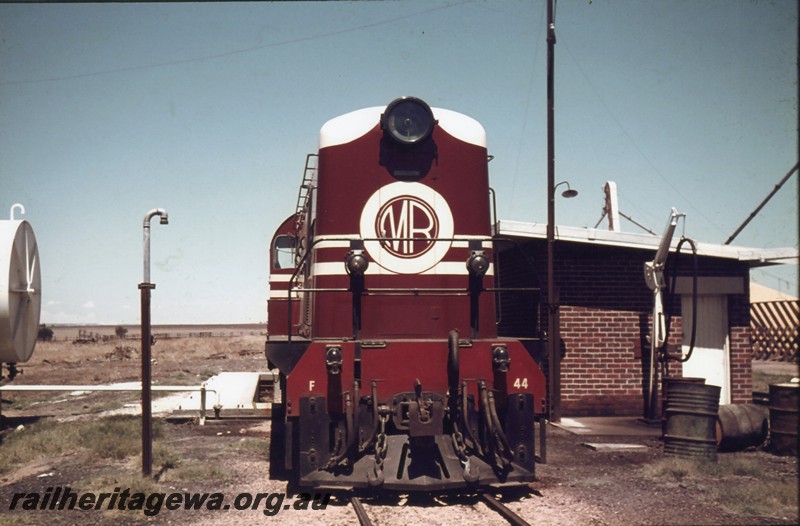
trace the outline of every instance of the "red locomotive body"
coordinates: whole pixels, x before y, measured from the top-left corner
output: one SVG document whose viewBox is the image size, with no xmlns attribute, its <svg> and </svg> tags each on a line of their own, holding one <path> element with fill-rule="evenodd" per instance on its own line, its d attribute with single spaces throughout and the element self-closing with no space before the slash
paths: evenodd
<svg viewBox="0 0 800 526">
<path fill-rule="evenodd" d="M 432 108 L 417 98 L 400 98 L 383 108 L 368 108 L 337 117 L 322 126 L 317 163 L 307 162 L 296 215 L 284 222 L 273 240 L 273 291 L 268 304 L 270 332 L 287 338 L 267 342 L 267 360 L 280 371 L 280 394 L 273 405 L 271 476 L 288 478 L 302 487 L 371 487 L 426 491 L 532 481 L 535 473 L 534 420 L 546 411 L 544 375 L 521 342 L 497 337 L 493 288 L 492 240 L 485 131 L 478 122 L 460 113 Z M 296 249 L 291 270 L 274 266 L 279 254 L 277 243 Z"/>
</svg>

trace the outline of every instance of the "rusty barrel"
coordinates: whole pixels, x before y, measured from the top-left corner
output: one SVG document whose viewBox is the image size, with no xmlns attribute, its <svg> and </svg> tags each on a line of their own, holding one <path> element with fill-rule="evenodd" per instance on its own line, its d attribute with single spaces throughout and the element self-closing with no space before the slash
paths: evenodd
<svg viewBox="0 0 800 526">
<path fill-rule="evenodd" d="M 716 438 L 718 450 L 723 451 L 735 451 L 744 449 L 748 447 L 761 445 L 766 441 L 768 431 L 767 408 L 753 404 L 728 404 L 719 406 L 718 417 L 716 423 Z"/>
<path fill-rule="evenodd" d="M 711 460 L 716 460 L 717 449 L 716 434 L 716 423 L 718 414 L 720 387 L 697 382 L 676 382 L 670 382 L 666 408 L 667 422 L 664 437 L 664 450 L 667 455 L 705 458 Z"/>
<path fill-rule="evenodd" d="M 662 436 L 666 434 L 667 416 L 666 408 L 667 406 L 667 401 L 670 397 L 670 393 L 673 393 L 673 397 L 680 397 L 681 390 L 678 386 L 685 384 L 705 384 L 705 378 L 695 377 L 668 377 L 663 379 L 662 390 L 662 415 L 661 420 Z"/>
<path fill-rule="evenodd" d="M 769 411 L 770 433 L 770 448 L 772 452 L 781 455 L 796 455 L 798 451 L 798 410 L 800 385 L 793 383 L 769 384 Z"/>
</svg>

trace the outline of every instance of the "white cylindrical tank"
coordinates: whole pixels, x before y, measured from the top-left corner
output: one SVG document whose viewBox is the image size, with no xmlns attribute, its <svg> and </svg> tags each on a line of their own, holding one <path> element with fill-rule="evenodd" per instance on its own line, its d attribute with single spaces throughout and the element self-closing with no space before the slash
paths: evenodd
<svg viewBox="0 0 800 526">
<path fill-rule="evenodd" d="M 0 362 L 9 363 L 18 363 L 27 361 L 32 355 L 37 340 L 41 303 L 41 281 L 38 249 L 32 226 L 26 221 L 13 219 L 13 207 L 11 220 L 0 220 Z"/>
</svg>

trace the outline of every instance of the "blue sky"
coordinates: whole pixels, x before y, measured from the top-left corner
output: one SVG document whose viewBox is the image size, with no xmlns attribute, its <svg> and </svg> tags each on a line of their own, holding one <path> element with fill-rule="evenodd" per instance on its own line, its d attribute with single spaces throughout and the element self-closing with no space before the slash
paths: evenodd
<svg viewBox="0 0 800 526">
<path fill-rule="evenodd" d="M 43 278 L 43 323 L 138 323 L 142 271 L 142 218 L 153 207 L 167 208 L 171 224 L 152 227 L 153 323 L 224 323 L 265 321 L 269 241 L 278 224 L 292 212 L 306 154 L 315 151 L 319 126 L 336 115 L 410 95 L 477 118 L 488 132 L 491 184 L 497 191 L 500 218 L 536 222 L 546 221 L 546 74 L 545 2 L 425 0 L 388 2 L 109 4 L 0 4 L 0 216 L 16 202 L 23 203 L 38 240 Z M 577 0 L 558 4 L 556 12 L 556 176 L 581 192 L 578 198 L 557 201 L 558 224 L 593 227 L 600 217 L 605 180 L 617 182 L 621 211 L 661 233 L 672 206 L 687 214 L 685 234 L 703 242 L 723 243 L 797 160 L 797 1 L 705 0 L 701 1 Z M 753 247 L 798 247 L 796 174 L 733 243 Z M 785 291 L 797 291 L 797 266 L 754 271 L 755 280 Z M 626 231 L 639 230 L 625 221 Z"/>
</svg>

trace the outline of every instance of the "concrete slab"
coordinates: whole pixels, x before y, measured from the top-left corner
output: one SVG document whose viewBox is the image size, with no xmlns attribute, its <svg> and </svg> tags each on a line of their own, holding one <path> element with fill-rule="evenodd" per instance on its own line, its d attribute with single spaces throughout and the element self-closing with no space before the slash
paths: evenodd
<svg viewBox="0 0 800 526">
<path fill-rule="evenodd" d="M 219 404 L 222 405 L 223 410 L 236 408 L 243 409 L 255 409 L 254 399 L 257 388 L 259 377 L 261 373 L 255 372 L 223 372 L 209 379 L 206 384 L 208 389 L 215 389 L 219 397 Z"/>
<path fill-rule="evenodd" d="M 254 400 L 257 388 L 259 376 L 264 373 L 254 372 L 223 372 L 208 379 L 206 383 L 207 392 L 206 399 L 206 409 L 209 415 L 213 415 L 213 408 L 217 404 L 222 405 L 222 410 L 243 409 L 256 409 Z M 176 411 L 200 411 L 201 396 L 200 392 L 191 392 L 189 393 L 178 393 L 165 396 L 154 396 L 152 400 L 152 411 L 155 416 Z M 139 403 L 127 404 L 124 408 L 108 412 L 112 414 L 141 414 L 141 407 Z M 129 383 L 133 386 L 138 387 L 139 383 Z"/>
<path fill-rule="evenodd" d="M 569 418 L 562 418 L 560 422 L 551 424 L 574 434 L 583 435 L 618 436 L 651 436 L 656 437 L 661 435 L 661 429 L 660 425 L 651 426 L 646 424 L 636 417 L 571 417 Z"/>
</svg>

